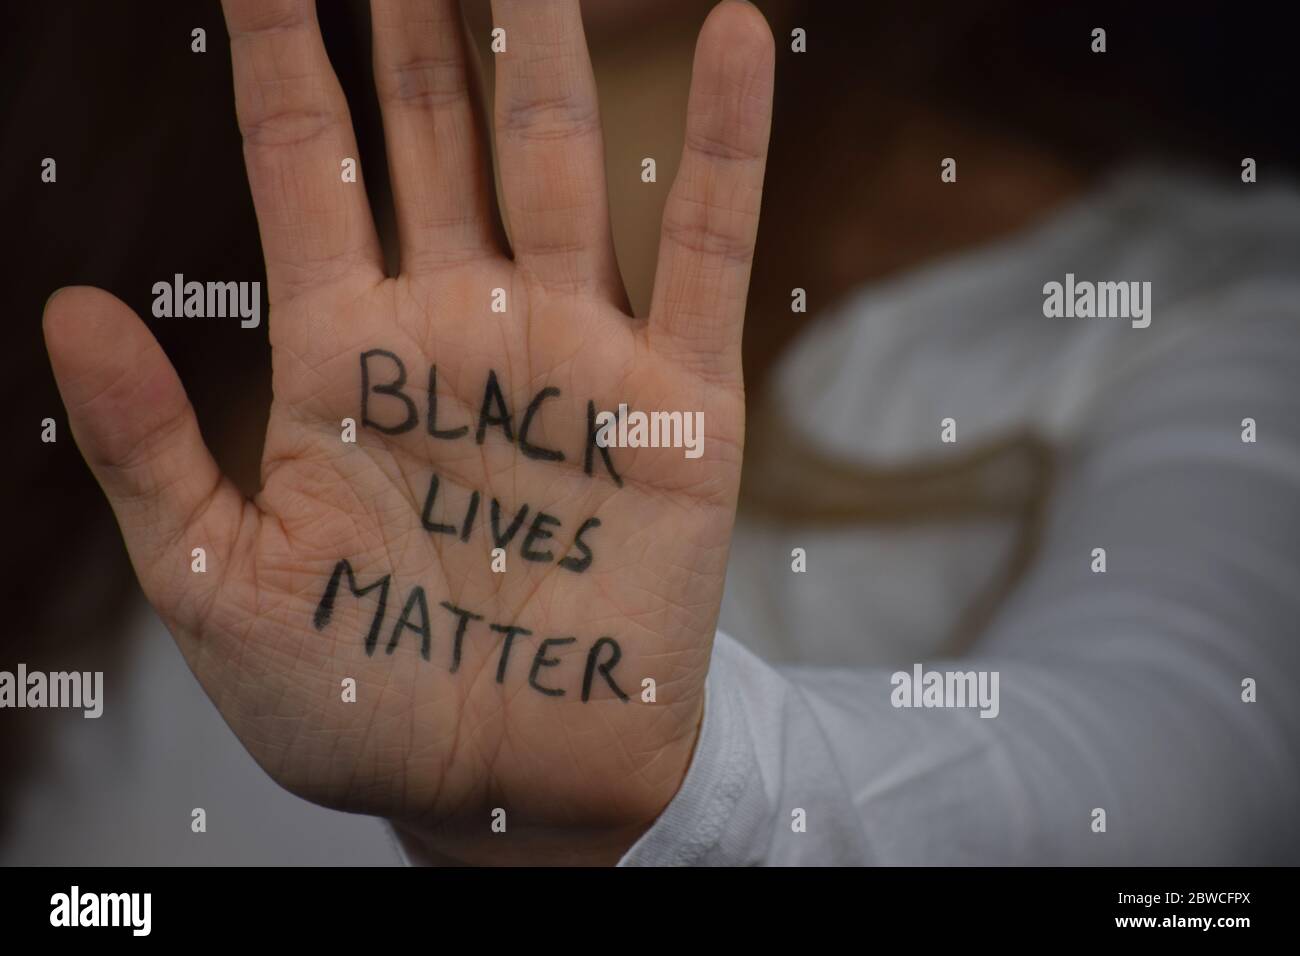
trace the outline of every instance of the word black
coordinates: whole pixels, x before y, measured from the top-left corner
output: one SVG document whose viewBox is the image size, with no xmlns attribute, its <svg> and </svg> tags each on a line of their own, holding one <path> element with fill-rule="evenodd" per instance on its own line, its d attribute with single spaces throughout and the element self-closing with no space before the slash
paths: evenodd
<svg viewBox="0 0 1300 956">
<path fill-rule="evenodd" d="M 392 436 L 409 432 L 419 424 L 419 412 L 415 402 L 404 390 L 407 380 L 407 368 L 396 354 L 382 349 L 371 349 L 360 354 L 361 376 L 361 425 Z M 562 394 L 558 388 L 546 387 L 536 393 L 525 409 L 516 431 L 514 416 L 501 389 L 495 370 L 488 370 L 478 417 L 474 425 L 474 440 L 482 446 L 489 428 L 495 428 L 527 458 L 546 461 L 565 461 L 564 450 L 541 447 L 529 441 L 529 433 L 545 402 Z M 425 426 L 428 436 L 440 440 L 460 440 L 468 437 L 471 425 L 466 423 L 444 428 L 438 421 L 437 366 L 432 364 L 428 370 Z M 587 404 L 587 424 L 583 450 L 584 473 L 590 476 L 594 473 L 595 456 L 598 452 L 607 472 L 620 488 L 623 482 L 613 465 L 608 449 L 596 441 L 598 410 L 590 399 Z M 382 420 L 371 417 L 372 404 L 378 405 L 371 395 L 388 398 Z M 383 365 L 389 365 L 389 380 L 377 385 L 372 377 L 371 363 L 378 365 L 373 374 L 381 375 Z M 402 417 L 395 419 L 393 412 L 399 412 Z"/>
</svg>

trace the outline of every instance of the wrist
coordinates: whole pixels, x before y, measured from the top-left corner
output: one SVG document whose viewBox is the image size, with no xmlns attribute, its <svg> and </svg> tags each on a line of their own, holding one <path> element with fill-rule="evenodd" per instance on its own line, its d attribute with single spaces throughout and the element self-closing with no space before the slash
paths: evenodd
<svg viewBox="0 0 1300 956">
<path fill-rule="evenodd" d="M 647 787 L 642 776 L 603 785 L 601 794 L 569 794 L 565 801 L 594 807 L 593 812 L 575 818 L 557 813 L 552 819 L 486 806 L 473 815 L 437 821 L 393 818 L 388 819 L 409 861 L 414 865 L 459 866 L 615 866 L 650 828 L 683 785 L 702 726 L 703 701 L 689 724 L 690 732 L 662 747 L 656 755 L 655 763 L 671 769 L 661 777 L 662 784 Z M 555 804 L 557 796 L 549 795 L 538 803 Z"/>
</svg>

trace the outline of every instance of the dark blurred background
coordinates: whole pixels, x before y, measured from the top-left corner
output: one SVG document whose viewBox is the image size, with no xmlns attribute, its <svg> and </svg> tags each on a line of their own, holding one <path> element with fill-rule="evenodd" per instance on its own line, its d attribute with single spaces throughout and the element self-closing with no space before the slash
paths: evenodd
<svg viewBox="0 0 1300 956">
<path fill-rule="evenodd" d="M 1245 154 L 1275 168 L 1300 156 L 1295 108 L 1294 31 L 1267 6 L 1220 3 L 1089 4 L 1085 10 L 1045 3 L 760 2 L 777 35 L 777 98 L 767 190 L 746 334 L 746 377 L 756 402 L 771 361 L 800 329 L 789 313 L 790 288 L 817 288 L 808 322 L 855 285 L 1024 225 L 1036 204 L 1021 199 L 1062 186 L 1016 172 L 1038 150 L 1069 155 L 1082 178 L 1136 155 L 1162 155 L 1218 167 L 1231 177 Z M 61 1 L 4 4 L 4 91 L 0 161 L 5 233 L 3 256 L 7 332 L 0 356 L 10 453 L 2 479 L 5 525 L 0 668 L 107 670 L 120 655 L 123 612 L 141 599 L 109 510 L 72 441 L 41 341 L 42 303 L 59 286 L 90 283 L 114 292 L 146 318 L 179 371 L 218 460 L 244 487 L 256 488 L 260 432 L 270 399 L 268 329 L 244 330 L 236 322 L 172 323 L 150 319 L 151 285 L 178 272 L 197 278 L 264 279 L 258 237 L 234 114 L 228 44 L 218 3 Z M 681 0 L 652 4 L 587 2 L 588 28 L 605 120 L 616 242 L 634 308 L 644 313 L 653 272 L 659 211 L 675 170 L 693 41 L 710 2 Z M 917 202 L 892 208 L 880 183 L 915 175 L 935 179 L 934 156 L 946 155 L 917 121 L 919 104 L 979 129 L 1002 128 L 1016 149 L 963 165 L 963 176 L 980 176 L 979 162 L 1002 165 L 1009 186 L 1001 198 L 948 193 L 943 211 Z M 382 232 L 391 220 L 381 129 L 370 70 L 366 4 L 324 1 L 319 6 L 327 46 L 352 105 L 365 174 Z M 14 785 L 39 762 L 48 721 L 9 709 L 0 716 L 0 831 Z M 872 161 L 881 143 L 913 136 L 924 168 L 881 169 Z M 491 20 L 484 3 L 472 3 L 467 14 L 474 39 L 485 47 Z M 660 156 L 658 187 L 643 189 L 636 176 L 640 156 Z M 853 230 L 873 214 L 891 223 L 888 243 Z M 810 54 L 791 56 L 788 37 L 795 24 L 808 30 Z M 1095 25 L 1109 32 L 1106 56 L 1091 55 L 1087 37 Z M 40 443 L 40 421 L 50 416 L 59 424 L 57 444 Z M 39 179 L 44 157 L 57 159 L 57 184 Z M 191 30 L 207 31 L 207 53 L 191 53 Z"/>
</svg>

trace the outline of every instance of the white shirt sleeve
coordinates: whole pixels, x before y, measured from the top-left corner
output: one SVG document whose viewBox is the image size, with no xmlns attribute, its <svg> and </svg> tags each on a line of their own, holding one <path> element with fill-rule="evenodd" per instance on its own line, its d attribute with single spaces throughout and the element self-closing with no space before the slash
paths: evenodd
<svg viewBox="0 0 1300 956">
<path fill-rule="evenodd" d="M 897 709 L 891 702 L 893 668 L 859 670 L 768 666 L 721 632 L 716 638 L 700 740 L 684 785 L 658 821 L 626 855 L 621 864 L 1294 864 L 1300 846 L 1300 545 L 1300 283 L 1275 279 L 1244 283 L 1193 304 L 1216 320 L 1195 323 L 1113 374 L 1066 452 L 1035 566 L 968 658 L 924 662 L 925 669 L 999 672 L 998 716 L 981 719 L 978 709 Z M 1106 572 L 1092 571 L 1094 548 L 1106 550 Z M 1241 438 L 1246 417 L 1256 421 L 1257 441 Z M 1256 701 L 1243 700 L 1246 680 L 1256 683 Z"/>
</svg>

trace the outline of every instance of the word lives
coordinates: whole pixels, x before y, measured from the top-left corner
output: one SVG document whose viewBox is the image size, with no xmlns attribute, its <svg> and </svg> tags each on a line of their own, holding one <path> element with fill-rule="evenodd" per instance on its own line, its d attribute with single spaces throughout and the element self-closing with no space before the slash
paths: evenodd
<svg viewBox="0 0 1300 956">
<path fill-rule="evenodd" d="M 457 519 L 452 523 L 435 518 L 436 504 L 443 483 L 437 474 L 432 474 L 421 513 L 422 528 L 431 534 L 455 536 L 462 542 L 469 542 L 474 533 L 476 517 L 482 509 L 487 512 L 487 524 L 493 548 L 505 549 L 519 536 L 527 521 L 532 506 L 521 504 L 508 518 L 499 499 L 491 497 L 486 508 L 481 508 L 483 495 L 475 489 L 448 507 L 440 517 Z M 568 553 L 557 552 L 547 545 L 562 524 L 561 519 L 537 508 L 521 539 L 520 555 L 526 561 L 544 563 L 558 561 L 559 567 L 579 574 L 591 566 L 595 554 L 583 536 L 602 526 L 600 519 L 593 516 L 582 522 L 574 536 Z"/>
</svg>

